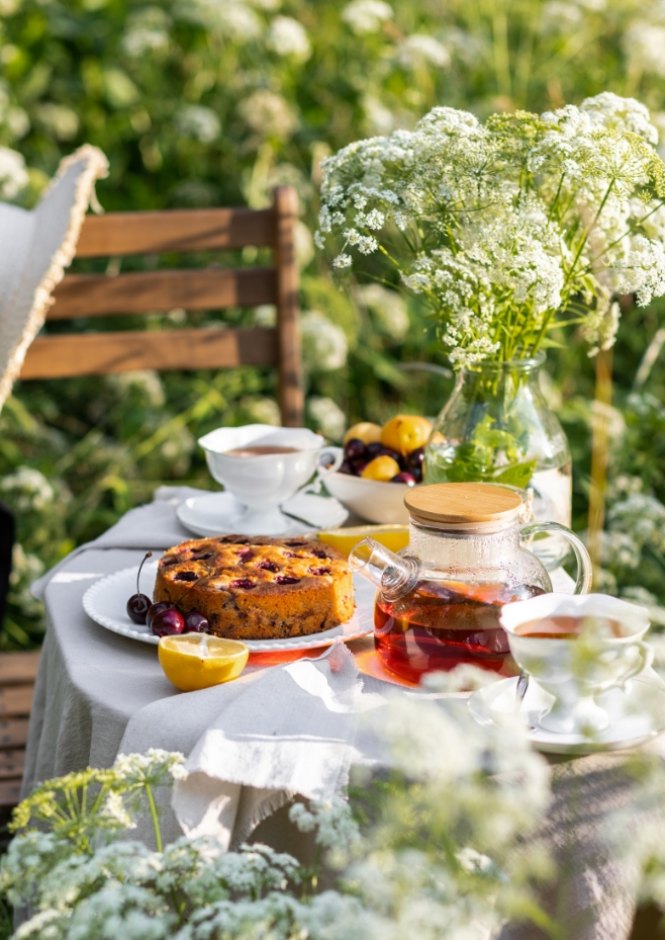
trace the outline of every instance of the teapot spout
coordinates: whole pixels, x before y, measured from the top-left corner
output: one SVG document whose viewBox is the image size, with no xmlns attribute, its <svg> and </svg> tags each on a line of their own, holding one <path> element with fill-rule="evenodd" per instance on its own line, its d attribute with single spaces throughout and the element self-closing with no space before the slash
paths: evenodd
<svg viewBox="0 0 665 940">
<path fill-rule="evenodd" d="M 378 542 L 370 538 L 365 538 L 354 547 L 349 555 L 349 562 L 351 569 L 371 581 L 387 600 L 394 601 L 404 596 L 414 589 L 420 578 L 420 563 L 415 557 L 396 555 Z"/>
</svg>

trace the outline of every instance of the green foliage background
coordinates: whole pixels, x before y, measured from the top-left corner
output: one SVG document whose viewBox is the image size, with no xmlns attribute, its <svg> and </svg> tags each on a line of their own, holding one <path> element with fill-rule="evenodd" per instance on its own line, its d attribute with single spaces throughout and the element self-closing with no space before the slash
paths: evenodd
<svg viewBox="0 0 665 940">
<path fill-rule="evenodd" d="M 110 158 L 110 176 L 98 186 L 98 199 L 107 210 L 266 202 L 275 183 L 295 183 L 302 202 L 301 254 L 303 311 L 321 311 L 336 328 L 347 363 L 314 349 L 307 354 L 309 424 L 336 438 L 344 420 L 383 420 L 398 409 L 435 414 L 446 398 L 451 381 L 440 374 L 405 369 L 410 362 L 444 365 L 423 312 L 407 297 L 408 329 L 397 328 L 380 308 L 333 284 L 327 259 L 312 251 L 321 158 L 356 138 L 410 126 L 433 105 L 443 104 L 485 114 L 517 107 L 540 111 L 607 90 L 640 98 L 665 129 L 665 13 L 634 0 L 600 0 L 596 2 L 524 0 L 353 0 L 349 4 L 306 0 L 83 0 L 0 0 L 0 145 L 21 153 L 31 174 L 24 202 L 33 202 L 63 156 L 85 141 L 99 146 Z M 20 544 L 16 559 L 10 614 L 0 641 L 5 647 L 27 645 L 38 639 L 43 613 L 26 588 L 33 577 L 76 544 L 95 535 L 162 482 L 183 481 L 211 487 L 195 443 L 199 434 L 219 424 L 276 419 L 269 378 L 250 369 L 238 373 L 123 377 L 100 381 L 19 384 L 0 416 L 0 496 L 18 511 Z M 614 398 L 603 580 L 606 589 L 647 600 L 658 619 L 665 606 L 663 524 L 665 520 L 665 392 L 662 306 L 642 310 L 626 307 L 614 356 Z M 594 368 L 572 336 L 549 356 L 550 391 L 572 443 L 575 473 L 575 528 L 584 531 L 587 513 Z"/>
</svg>

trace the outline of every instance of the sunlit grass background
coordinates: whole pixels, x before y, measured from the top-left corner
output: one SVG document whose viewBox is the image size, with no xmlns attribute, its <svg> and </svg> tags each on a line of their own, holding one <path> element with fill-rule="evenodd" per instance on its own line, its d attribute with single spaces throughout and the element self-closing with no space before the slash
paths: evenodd
<svg viewBox="0 0 665 940">
<path fill-rule="evenodd" d="M 399 409 L 435 415 L 452 386 L 441 372 L 413 369 L 413 364 L 445 365 L 424 312 L 412 298 L 372 282 L 342 289 L 332 281 L 329 260 L 313 249 L 321 158 L 356 138 L 412 126 L 421 115 L 438 103 L 470 110 L 479 115 L 518 108 L 540 111 L 607 90 L 641 99 L 665 133 L 665 10 L 633 0 L 392 0 L 355 0 L 333 3 L 305 0 L 163 0 L 157 4 L 117 0 L 0 0 L 0 149 L 0 198 L 32 204 L 63 156 L 85 141 L 99 146 L 110 159 L 111 175 L 97 187 L 100 204 L 107 210 L 240 204 L 265 205 L 275 184 L 292 182 L 299 190 L 302 214 L 298 240 L 307 385 L 307 423 L 334 441 L 357 419 L 383 420 Z M 17 510 L 19 531 L 10 609 L 0 641 L 5 649 L 38 643 L 44 613 L 27 589 L 33 578 L 81 541 L 94 537 L 130 507 L 147 499 L 160 482 L 185 482 L 212 488 L 196 443 L 197 436 L 220 424 L 278 420 L 271 377 L 250 368 L 231 373 L 121 375 L 104 379 L 19 384 L 0 416 L 0 497 Z M 592 428 L 604 422 L 610 454 L 595 455 L 595 482 L 602 484 L 604 460 L 608 459 L 605 510 L 591 513 L 605 528 L 596 548 L 602 563 L 599 587 L 650 603 L 655 619 L 665 623 L 665 322 L 662 305 L 637 310 L 627 298 L 604 401 L 594 403 L 596 365 L 574 341 L 548 355 L 548 393 L 568 433 L 574 457 L 574 526 L 585 534 L 589 518 Z M 263 321 L 271 312 L 259 309 L 247 317 Z M 165 323 L 176 325 L 181 314 L 174 310 Z"/>
</svg>

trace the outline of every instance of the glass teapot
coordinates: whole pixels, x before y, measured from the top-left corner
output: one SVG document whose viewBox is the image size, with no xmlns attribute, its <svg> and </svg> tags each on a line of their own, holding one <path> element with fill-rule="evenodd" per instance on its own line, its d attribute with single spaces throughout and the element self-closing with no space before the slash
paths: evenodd
<svg viewBox="0 0 665 940">
<path fill-rule="evenodd" d="M 410 488 L 403 500 L 409 512 L 410 543 L 407 550 L 397 556 L 373 539 L 363 539 L 352 551 L 348 559 L 353 570 L 369 579 L 377 588 L 374 610 L 374 633 L 376 652 L 387 670 L 416 683 L 426 672 L 451 669 L 464 662 L 507 674 L 515 673 L 506 636 L 499 622 L 500 608 L 506 603 L 553 591 L 549 574 L 539 559 L 521 543 L 537 533 L 555 531 L 568 540 L 577 561 L 575 593 L 587 593 L 591 584 L 592 564 L 584 545 L 567 527 L 553 521 L 523 525 L 524 495 L 514 487 L 485 483 L 441 483 Z"/>
</svg>

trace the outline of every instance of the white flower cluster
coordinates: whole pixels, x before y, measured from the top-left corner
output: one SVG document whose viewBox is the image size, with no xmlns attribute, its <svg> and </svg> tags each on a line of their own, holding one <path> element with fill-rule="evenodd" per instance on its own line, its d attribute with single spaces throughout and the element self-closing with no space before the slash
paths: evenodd
<svg viewBox="0 0 665 940">
<path fill-rule="evenodd" d="M 278 140 L 286 140 L 293 132 L 297 128 L 298 120 L 290 103 L 283 97 L 267 89 L 258 89 L 241 101 L 237 111 L 251 129 L 262 137 L 268 138 L 273 137 Z"/>
<path fill-rule="evenodd" d="M 141 754 L 135 753 L 127 755 L 119 754 L 114 763 L 112 770 L 126 781 L 133 785 L 140 785 L 147 784 L 155 786 L 186 778 L 187 774 L 184 768 L 184 759 L 182 754 L 169 752 L 159 749 L 152 748 Z"/>
<path fill-rule="evenodd" d="M 10 585 L 12 592 L 23 597 L 22 608 L 27 615 L 35 618 L 39 617 L 43 610 L 43 601 L 32 594 L 31 587 L 36 579 L 44 573 L 46 567 L 42 558 L 31 552 L 26 552 L 21 543 L 17 542 L 14 546 L 12 556 L 12 567 L 10 577 Z"/>
<path fill-rule="evenodd" d="M 267 46 L 278 55 L 287 58 L 291 58 L 299 62 L 307 61 L 311 54 L 311 45 L 306 30 L 298 21 L 290 17 L 282 16 L 277 16 L 271 21 L 266 40 Z"/>
<path fill-rule="evenodd" d="M 351 0 L 344 9 L 342 13 L 342 18 L 353 31 L 358 34 L 372 33 L 378 31 L 384 22 L 389 21 L 393 16 L 393 8 L 383 0 Z"/>
<path fill-rule="evenodd" d="M 105 377 L 105 383 L 113 389 L 117 395 L 122 397 L 123 401 L 133 400 L 133 405 L 137 400 L 143 407 L 164 408 L 166 401 L 164 386 L 159 373 L 153 370 L 132 370 L 127 372 L 114 374 Z"/>
<path fill-rule="evenodd" d="M 107 937 L 149 940 L 168 936 L 176 940 L 265 940 L 344 940 L 357 936 L 369 940 L 399 940 L 415 928 L 420 938 L 439 938 L 442 924 L 449 940 L 468 940 L 470 924 L 495 929 L 508 912 L 501 899 L 509 883 L 509 907 L 528 902 L 528 879 L 547 870 L 539 854 L 520 844 L 541 818 L 549 800 L 548 769 L 542 758 L 531 750 L 521 720 L 508 716 L 491 729 L 475 724 L 463 703 L 397 698 L 373 720 L 392 748 L 390 781 L 375 778 L 352 792 L 366 824 L 361 835 L 352 810 L 342 798 L 291 809 L 291 819 L 304 831 L 315 831 L 318 844 L 328 852 L 329 875 L 337 877 L 336 888 L 312 895 L 306 889 L 307 874 L 292 857 L 257 843 L 229 853 L 213 838 L 181 839 L 156 852 L 141 843 L 120 840 L 90 796 L 99 785 L 113 793 L 141 791 L 182 770 L 182 756 L 159 751 L 121 756 L 110 770 L 85 770 L 46 783 L 18 808 L 21 830 L 0 862 L 0 890 L 14 905 L 29 906 L 30 915 L 14 934 L 14 940 L 90 940 Z M 122 825 L 126 820 L 118 800 L 106 799 L 106 811 Z M 68 806 L 72 821 L 63 819 Z"/>
<path fill-rule="evenodd" d="M 290 818 L 302 832 L 316 831 L 316 843 L 324 849 L 342 854 L 357 852 L 361 849 L 360 831 L 348 803 L 340 797 L 314 804 L 307 808 L 302 804 L 292 806 L 289 814 Z"/>
<path fill-rule="evenodd" d="M 369 309 L 380 330 L 397 341 L 401 341 L 407 336 L 410 325 L 406 305 L 400 294 L 393 290 L 389 290 L 376 283 L 359 285 L 357 292 L 358 301 Z"/>
<path fill-rule="evenodd" d="M 604 562 L 615 567 L 634 570 L 638 569 L 642 561 L 644 551 L 647 546 L 659 557 L 665 557 L 665 507 L 655 496 L 639 492 L 635 492 L 613 503 L 608 513 L 608 531 L 603 534 L 602 553 Z"/>
<path fill-rule="evenodd" d="M 261 21 L 251 4 L 242 0 L 225 0 L 224 4 L 213 0 L 182 0 L 176 7 L 176 12 L 179 17 L 198 23 L 216 33 L 236 42 L 247 42 L 258 39 L 262 35 L 263 27 Z"/>
<path fill-rule="evenodd" d="M 304 313 L 301 319 L 303 358 L 306 366 L 310 369 L 324 372 L 342 368 L 346 363 L 348 351 L 348 345 L 346 337 L 342 330 L 320 311 L 312 310 Z"/>
<path fill-rule="evenodd" d="M 435 38 L 429 35 L 416 33 L 406 37 L 399 48 L 398 61 L 407 68 L 414 69 L 421 67 L 446 68 L 450 63 L 450 55 L 446 47 Z"/>
<path fill-rule="evenodd" d="M 0 198 L 7 200 L 15 199 L 28 184 L 28 175 L 24 159 L 19 153 L 6 147 L 0 146 Z"/>
<path fill-rule="evenodd" d="M 425 297 L 434 311 L 444 345 L 457 367 L 488 359 L 507 359 L 531 356 L 542 346 L 549 330 L 569 322 L 582 325 L 582 334 L 593 352 L 612 346 L 620 315 L 616 295 L 633 293 L 640 305 L 665 292 L 665 166 L 655 150 L 659 137 L 646 108 L 636 101 L 605 92 L 580 104 L 538 115 L 521 112 L 492 116 L 482 125 L 472 114 L 444 107 L 434 108 L 409 132 L 401 130 L 351 144 L 323 162 L 322 204 L 316 241 L 320 249 L 333 239 L 338 249 L 332 264 L 337 270 L 351 269 L 357 256 L 379 254 L 398 271 L 406 288 Z"/>
<path fill-rule="evenodd" d="M 347 415 L 331 397 L 311 395 L 307 401 L 308 416 L 312 419 L 315 429 L 330 441 L 341 441 L 348 424 Z"/>
<path fill-rule="evenodd" d="M 172 20 L 164 10 L 152 6 L 133 13 L 128 19 L 126 30 L 122 39 L 121 48 L 128 57 L 138 59 L 147 55 L 155 56 L 168 51 L 170 44 L 169 32 L 173 27 Z"/>
<path fill-rule="evenodd" d="M 177 111 L 174 119 L 175 127 L 181 136 L 199 141 L 203 143 L 211 143 L 219 138 L 221 131 L 221 123 L 217 113 L 210 108 L 198 105 L 183 105 Z"/>
<path fill-rule="evenodd" d="M 55 492 L 52 485 L 45 475 L 35 468 L 25 467 L 19 467 L 16 471 L 0 480 L 0 496 L 4 496 L 11 504 L 17 513 L 22 514 L 30 512 L 43 512 L 51 506 L 55 499 Z"/>
<path fill-rule="evenodd" d="M 463 703 L 399 699 L 375 717 L 378 733 L 385 734 L 391 746 L 392 785 L 374 810 L 370 794 L 364 811 L 375 814 L 374 825 L 357 858 L 347 868 L 344 876 L 363 902 L 365 917 L 362 931 L 350 935 L 397 940 L 417 928 L 418 937 L 439 937 L 445 923 L 445 936 L 457 940 L 475 935 L 468 930 L 495 930 L 502 919 L 501 896 L 507 882 L 512 885 L 513 901 L 521 894 L 529 875 L 547 870 L 541 856 L 525 847 L 523 856 L 509 848 L 533 829 L 549 801 L 549 775 L 544 761 L 528 745 L 525 728 L 517 716 L 509 716 L 491 731 L 475 723 Z M 367 785 L 359 792 L 372 793 Z"/>
</svg>

